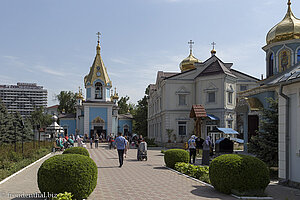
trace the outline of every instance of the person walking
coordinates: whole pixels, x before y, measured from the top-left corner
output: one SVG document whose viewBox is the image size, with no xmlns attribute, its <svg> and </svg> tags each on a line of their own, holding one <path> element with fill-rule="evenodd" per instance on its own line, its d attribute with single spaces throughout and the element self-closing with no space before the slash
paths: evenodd
<svg viewBox="0 0 300 200">
<path fill-rule="evenodd" d="M 91 135 L 90 140 L 90 144 L 91 150 L 93 147 L 92 148 L 93 141 L 93 137 Z"/>
<path fill-rule="evenodd" d="M 211 143 L 210 136 L 207 136 L 206 140 L 203 143 L 203 150 L 202 161 L 202 165 L 209 165 L 210 157 L 210 151 Z"/>
<path fill-rule="evenodd" d="M 189 161 L 191 164 L 191 159 L 193 160 L 193 164 L 195 164 L 196 156 L 196 145 L 195 141 L 196 137 L 195 135 L 192 135 L 190 139 L 188 140 L 188 144 L 190 155 L 190 161 Z"/>
<path fill-rule="evenodd" d="M 119 167 L 122 167 L 124 158 L 124 152 L 127 145 L 126 139 L 123 137 L 121 132 L 118 132 L 118 136 L 115 140 L 116 147 L 118 152 L 119 162 L 120 166 L 119 164 Z"/>
<path fill-rule="evenodd" d="M 98 133 L 96 133 L 95 136 L 94 140 L 95 142 L 95 148 L 98 148 L 99 138 Z"/>
<path fill-rule="evenodd" d="M 127 138 L 127 136 L 125 136 L 126 143 L 125 152 L 125 158 L 126 158 L 128 150 L 129 150 L 129 142 Z"/>
</svg>

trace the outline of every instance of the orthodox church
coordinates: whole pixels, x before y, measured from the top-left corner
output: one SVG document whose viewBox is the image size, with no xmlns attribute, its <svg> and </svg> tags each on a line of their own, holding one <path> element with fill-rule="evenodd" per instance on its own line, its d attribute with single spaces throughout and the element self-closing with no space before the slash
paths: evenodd
<svg viewBox="0 0 300 200">
<path fill-rule="evenodd" d="M 299 171 L 300 167 L 300 128 L 299 124 L 300 120 L 300 19 L 296 18 L 291 9 L 291 1 L 288 0 L 288 6 L 287 11 L 283 19 L 268 32 L 266 38 L 266 45 L 262 48 L 266 54 L 266 72 L 267 78 L 259 82 L 260 86 L 240 93 L 240 98 L 236 106 L 237 115 L 242 115 L 244 119 L 243 126 L 245 143 L 246 144 L 256 130 L 259 130 L 259 125 L 263 108 L 269 108 L 266 98 L 270 97 L 274 99 L 278 99 L 278 108 L 279 112 L 278 123 L 279 128 L 278 133 L 278 139 L 279 179 L 287 184 L 300 188 L 300 175 Z M 245 148 L 247 151 L 247 144 Z"/>
<path fill-rule="evenodd" d="M 190 55 L 179 64 L 180 72 L 169 72 L 157 71 L 156 84 L 149 84 L 148 119 L 148 138 L 154 138 L 157 143 L 165 143 L 170 140 L 180 142 L 187 141 L 190 136 L 194 134 L 203 138 L 211 134 L 213 141 L 219 139 L 220 135 L 212 134 L 220 127 L 225 128 L 236 129 L 237 119 L 235 111 L 237 97 L 239 92 L 257 87 L 259 79 L 232 68 L 233 63 L 224 62 L 216 56 L 216 51 L 214 48 L 215 43 L 213 43 L 213 49 L 209 58 L 203 62 L 194 56 L 192 50 L 193 41 L 190 41 Z"/>
<path fill-rule="evenodd" d="M 132 133 L 132 115 L 128 114 L 123 115 L 119 115 L 117 102 L 119 97 L 117 92 L 112 90 L 112 83 L 109 77 L 105 66 L 100 54 L 100 44 L 99 39 L 100 33 L 98 33 L 98 43 L 96 49 L 96 55 L 89 72 L 84 78 L 84 84 L 86 91 L 86 99 L 83 98 L 82 90 L 79 89 L 79 92 L 77 96 L 76 109 L 76 114 L 63 114 L 59 116 L 60 124 L 64 129 L 66 134 L 82 135 L 86 134 L 90 137 L 96 133 L 101 134 L 105 137 L 111 133 L 115 136 L 119 131 L 126 135 Z"/>
</svg>

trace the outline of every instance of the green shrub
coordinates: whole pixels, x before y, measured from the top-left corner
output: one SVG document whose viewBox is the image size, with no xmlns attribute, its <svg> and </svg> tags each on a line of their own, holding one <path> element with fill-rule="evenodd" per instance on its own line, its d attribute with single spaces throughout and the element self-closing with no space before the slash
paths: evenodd
<svg viewBox="0 0 300 200">
<path fill-rule="evenodd" d="M 162 152 L 164 154 L 166 150 L 161 150 L 161 154 Z"/>
<path fill-rule="evenodd" d="M 47 192 L 55 194 L 67 192 L 71 192 L 74 196 L 75 199 L 83 199 L 88 197 L 93 191 L 96 186 L 97 182 L 97 167 L 94 161 L 90 158 L 86 156 L 75 154 L 60 154 L 52 157 L 43 162 L 38 171 L 38 186 L 41 192 L 42 193 Z"/>
<path fill-rule="evenodd" d="M 164 159 L 166 166 L 174 169 L 176 163 L 179 162 L 183 162 L 188 163 L 189 161 L 189 153 L 186 151 L 182 149 L 172 149 L 165 151 L 164 158 Z"/>
<path fill-rule="evenodd" d="M 269 171 L 267 165 L 262 161 L 257 158 L 246 155 L 228 154 L 226 155 L 222 155 L 214 159 L 211 163 L 209 167 L 209 175 L 211 183 L 215 189 L 221 192 L 228 194 L 232 193 L 241 195 L 258 194 L 263 194 L 265 189 L 268 185 L 270 181 L 269 175 Z"/>
<path fill-rule="evenodd" d="M 90 157 L 88 156 L 90 156 L 89 153 L 86 148 L 82 147 L 72 147 L 67 149 L 62 153 L 65 154 L 78 154 L 82 155 Z"/>
<path fill-rule="evenodd" d="M 190 176 L 205 182 L 208 183 L 210 183 L 209 176 L 209 167 L 207 166 L 196 166 L 188 163 L 184 163 L 180 162 L 182 163 L 176 163 L 175 166 L 175 170 L 176 170 L 182 173 Z"/>
<path fill-rule="evenodd" d="M 55 197 L 51 199 L 53 200 L 72 200 L 72 196 L 74 196 L 70 193 L 66 192 L 64 193 L 60 193 Z"/>
</svg>

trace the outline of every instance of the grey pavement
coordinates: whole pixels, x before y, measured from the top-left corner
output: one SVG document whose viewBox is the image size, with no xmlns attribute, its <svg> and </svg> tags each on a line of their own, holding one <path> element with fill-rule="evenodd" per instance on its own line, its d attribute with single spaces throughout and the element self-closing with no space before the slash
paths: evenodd
<svg viewBox="0 0 300 200">
<path fill-rule="evenodd" d="M 89 200 L 114 199 L 124 199 L 133 200 L 137 199 L 141 200 L 146 199 L 192 199 L 215 200 L 219 199 L 230 200 L 235 198 L 220 193 L 211 188 L 191 179 L 171 171 L 163 167 L 164 163 L 163 156 L 159 150 L 148 150 L 148 161 L 136 161 L 136 149 L 130 149 L 124 163 L 123 167 L 119 169 L 117 151 L 113 149 L 111 150 L 107 149 L 107 144 L 100 144 L 99 149 L 88 149 L 92 158 L 96 163 L 98 167 L 98 183 L 93 193 L 90 195 Z M 16 194 L 32 194 L 39 193 L 37 182 L 37 173 L 38 169 L 42 163 L 47 157 L 4 183 L 0 185 L 0 200 L 5 200 L 12 199 L 16 200 L 27 199 L 35 199 L 33 198 L 17 198 Z M 267 194 L 271 195 L 276 200 L 300 200 L 300 190 L 282 186 L 275 183 L 271 183 L 266 190 Z"/>
<path fill-rule="evenodd" d="M 211 188 L 191 179 L 171 171 L 164 167 L 163 154 L 160 153 L 160 150 L 148 150 L 148 161 L 137 161 L 136 156 L 136 149 L 130 149 L 127 156 L 125 159 L 123 167 L 119 168 L 118 156 L 116 150 L 110 150 L 103 144 L 97 149 L 89 149 L 91 157 L 96 163 L 98 167 L 98 183 L 94 191 L 89 198 L 90 200 L 103 199 L 126 199 L 131 200 L 156 199 L 160 200 L 189 199 L 217 200 L 218 199 L 230 200 L 235 198 L 220 193 Z"/>
</svg>

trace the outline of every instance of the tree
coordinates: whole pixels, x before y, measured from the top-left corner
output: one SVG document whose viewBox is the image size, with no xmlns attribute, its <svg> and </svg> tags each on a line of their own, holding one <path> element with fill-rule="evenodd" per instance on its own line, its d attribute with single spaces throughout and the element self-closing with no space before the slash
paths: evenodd
<svg viewBox="0 0 300 200">
<path fill-rule="evenodd" d="M 250 152 L 256 155 L 257 157 L 265 162 L 270 166 L 278 166 L 278 101 L 271 98 L 267 98 L 267 100 L 269 104 L 269 108 L 267 109 L 263 109 L 262 119 L 260 123 L 260 130 L 262 131 L 257 132 L 258 134 L 250 139 L 249 148 L 249 152 Z"/>
<path fill-rule="evenodd" d="M 31 113 L 30 120 L 33 127 L 34 129 L 38 124 L 41 127 L 45 127 L 49 126 L 52 122 L 51 115 L 47 114 L 44 113 L 44 108 L 42 107 L 37 107 L 39 108 L 35 108 L 33 112 Z"/>
<path fill-rule="evenodd" d="M 147 103 L 148 96 L 146 95 L 140 100 L 139 100 L 134 113 L 133 115 L 134 119 L 134 123 L 133 130 L 134 132 L 140 134 L 138 135 L 143 135 L 143 137 L 146 137 L 147 135 L 147 131 L 148 127 L 147 123 L 148 109 L 148 101 Z"/>
<path fill-rule="evenodd" d="M 77 93 L 74 93 L 70 91 L 61 91 L 56 97 L 59 102 L 58 111 L 61 112 L 64 110 L 65 113 L 76 113 L 76 99 Z"/>
<path fill-rule="evenodd" d="M 12 120 L 13 122 L 11 114 L 9 113 L 8 112 L 5 106 L 5 104 L 4 106 L 0 100 L 0 144 L 5 143 L 11 142 L 12 132 L 13 127 Z"/>
<path fill-rule="evenodd" d="M 126 103 L 128 102 L 130 98 L 126 95 L 125 97 L 121 97 L 119 101 L 118 102 L 119 111 L 117 112 L 120 114 L 125 114 L 129 112 L 129 113 L 133 114 L 133 113 L 135 109 L 135 105 L 130 103 Z"/>
</svg>

